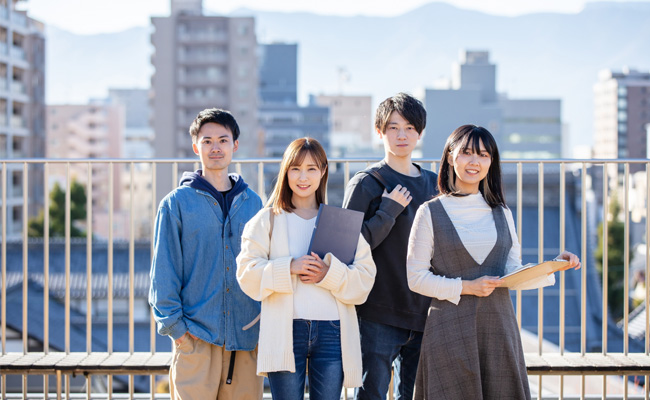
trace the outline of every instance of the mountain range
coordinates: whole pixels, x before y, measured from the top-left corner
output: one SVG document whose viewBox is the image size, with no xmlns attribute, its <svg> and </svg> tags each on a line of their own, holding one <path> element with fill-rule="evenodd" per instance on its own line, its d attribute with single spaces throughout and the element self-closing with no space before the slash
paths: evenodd
<svg viewBox="0 0 650 400">
<path fill-rule="evenodd" d="M 497 65 L 497 89 L 512 98 L 560 98 L 563 102 L 563 119 L 568 128 L 570 146 L 564 154 L 570 156 L 574 147 L 593 144 L 593 86 L 601 69 L 620 70 L 625 67 L 646 71 L 650 70 L 650 3 L 628 2 L 589 2 L 582 11 L 574 14 L 540 13 L 511 17 L 497 16 L 458 8 L 444 3 L 434 2 L 395 17 L 331 16 L 302 13 L 271 12 L 240 9 L 231 15 L 255 16 L 258 43 L 285 42 L 298 43 L 299 97 L 303 103 L 310 94 L 335 93 L 372 95 L 374 104 L 399 91 L 415 92 L 451 75 L 451 64 L 457 61 L 461 49 L 490 51 L 491 62 Z M 77 103 L 106 96 L 108 87 L 148 87 L 153 69 L 149 61 L 153 50 L 150 40 L 151 27 L 137 27 L 118 33 L 94 35 L 76 35 L 48 25 L 46 32 L 47 72 L 46 92 L 48 104 Z M 350 78 L 342 84 L 339 72 L 342 67 Z"/>
</svg>

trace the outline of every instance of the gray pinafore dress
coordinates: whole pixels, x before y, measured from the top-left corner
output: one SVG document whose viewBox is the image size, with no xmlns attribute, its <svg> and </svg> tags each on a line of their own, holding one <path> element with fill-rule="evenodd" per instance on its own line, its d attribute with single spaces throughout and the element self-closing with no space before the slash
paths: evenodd
<svg viewBox="0 0 650 400">
<path fill-rule="evenodd" d="M 417 373 L 414 399 L 439 400 L 458 400 L 463 399 L 480 400 L 530 399 L 530 394 L 523 351 L 512 303 L 507 288 L 498 288 L 488 297 L 462 296 L 457 306 L 445 300 L 432 299 L 422 342 L 419 365 Z M 504 274 L 507 258 L 512 246 L 512 241 L 502 207 L 496 207 L 492 210 L 497 232 L 496 244 L 482 264 L 478 264 L 467 251 L 439 199 L 435 199 L 427 203 L 430 208 L 434 234 L 434 250 L 431 262 L 433 273 L 451 278 L 475 279 L 485 275 L 500 276 Z"/>
</svg>

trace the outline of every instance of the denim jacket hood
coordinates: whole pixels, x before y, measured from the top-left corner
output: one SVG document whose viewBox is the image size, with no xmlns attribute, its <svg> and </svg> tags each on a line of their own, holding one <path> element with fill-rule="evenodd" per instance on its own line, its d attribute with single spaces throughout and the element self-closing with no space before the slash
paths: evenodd
<svg viewBox="0 0 650 400">
<path fill-rule="evenodd" d="M 154 252 L 151 269 L 151 286 L 149 298 L 160 335 L 169 335 L 174 340 L 189 332 L 204 341 L 221 346 L 225 346 L 226 350 L 253 350 L 258 342 L 258 325 L 245 331 L 241 329 L 260 313 L 260 305 L 242 292 L 236 280 L 236 259 L 241 247 L 241 235 L 245 225 L 263 206 L 258 195 L 248 188 L 235 195 L 228 214 L 224 216 L 220 205 L 210 193 L 193 187 L 182 185 L 161 200 L 155 223 Z"/>
</svg>

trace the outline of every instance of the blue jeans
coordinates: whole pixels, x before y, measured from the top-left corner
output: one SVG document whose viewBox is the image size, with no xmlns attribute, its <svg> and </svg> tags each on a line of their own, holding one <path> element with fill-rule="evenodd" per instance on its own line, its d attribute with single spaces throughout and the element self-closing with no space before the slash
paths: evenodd
<svg viewBox="0 0 650 400">
<path fill-rule="evenodd" d="M 419 359 L 420 349 L 423 333 L 370 321 L 359 317 L 359 327 L 360 331 L 363 369 L 363 386 L 356 391 L 355 400 L 385 400 L 387 394 L 391 376 L 391 365 L 395 362 L 394 388 L 395 387 L 395 399 L 412 399 L 415 380 Z"/>
<path fill-rule="evenodd" d="M 295 319 L 293 323 L 293 348 L 295 360 L 296 372 L 292 373 L 287 371 L 267 373 L 273 399 L 298 400 L 304 399 L 305 385 L 305 376 L 308 358 L 309 378 L 309 392 L 311 400 L 340 400 L 343 381 L 343 374 L 340 335 L 340 321 L 323 321 Z"/>
</svg>

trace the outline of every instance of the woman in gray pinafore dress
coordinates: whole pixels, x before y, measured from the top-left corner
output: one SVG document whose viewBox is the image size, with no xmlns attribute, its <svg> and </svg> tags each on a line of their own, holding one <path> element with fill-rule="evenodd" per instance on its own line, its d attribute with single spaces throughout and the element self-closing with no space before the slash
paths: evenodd
<svg viewBox="0 0 650 400">
<path fill-rule="evenodd" d="M 497 278 L 521 266 L 520 247 L 514 234 L 514 222 L 502 192 L 498 149 L 493 137 L 486 129 L 472 125 L 464 125 L 455 130 L 447 141 L 441 162 L 438 184 L 440 196 L 422 205 L 418 211 L 411 232 L 407 265 L 407 273 L 410 289 L 432 298 L 421 347 L 420 361 L 416 378 L 414 399 L 448 400 L 467 399 L 478 400 L 531 399 L 521 341 L 508 289 L 498 287 L 502 281 Z M 553 275 L 525 283 L 517 289 L 529 289 L 554 284 Z M 565 252 L 558 256 L 569 261 L 569 267 L 579 268 L 580 262 L 575 255 Z"/>
</svg>

